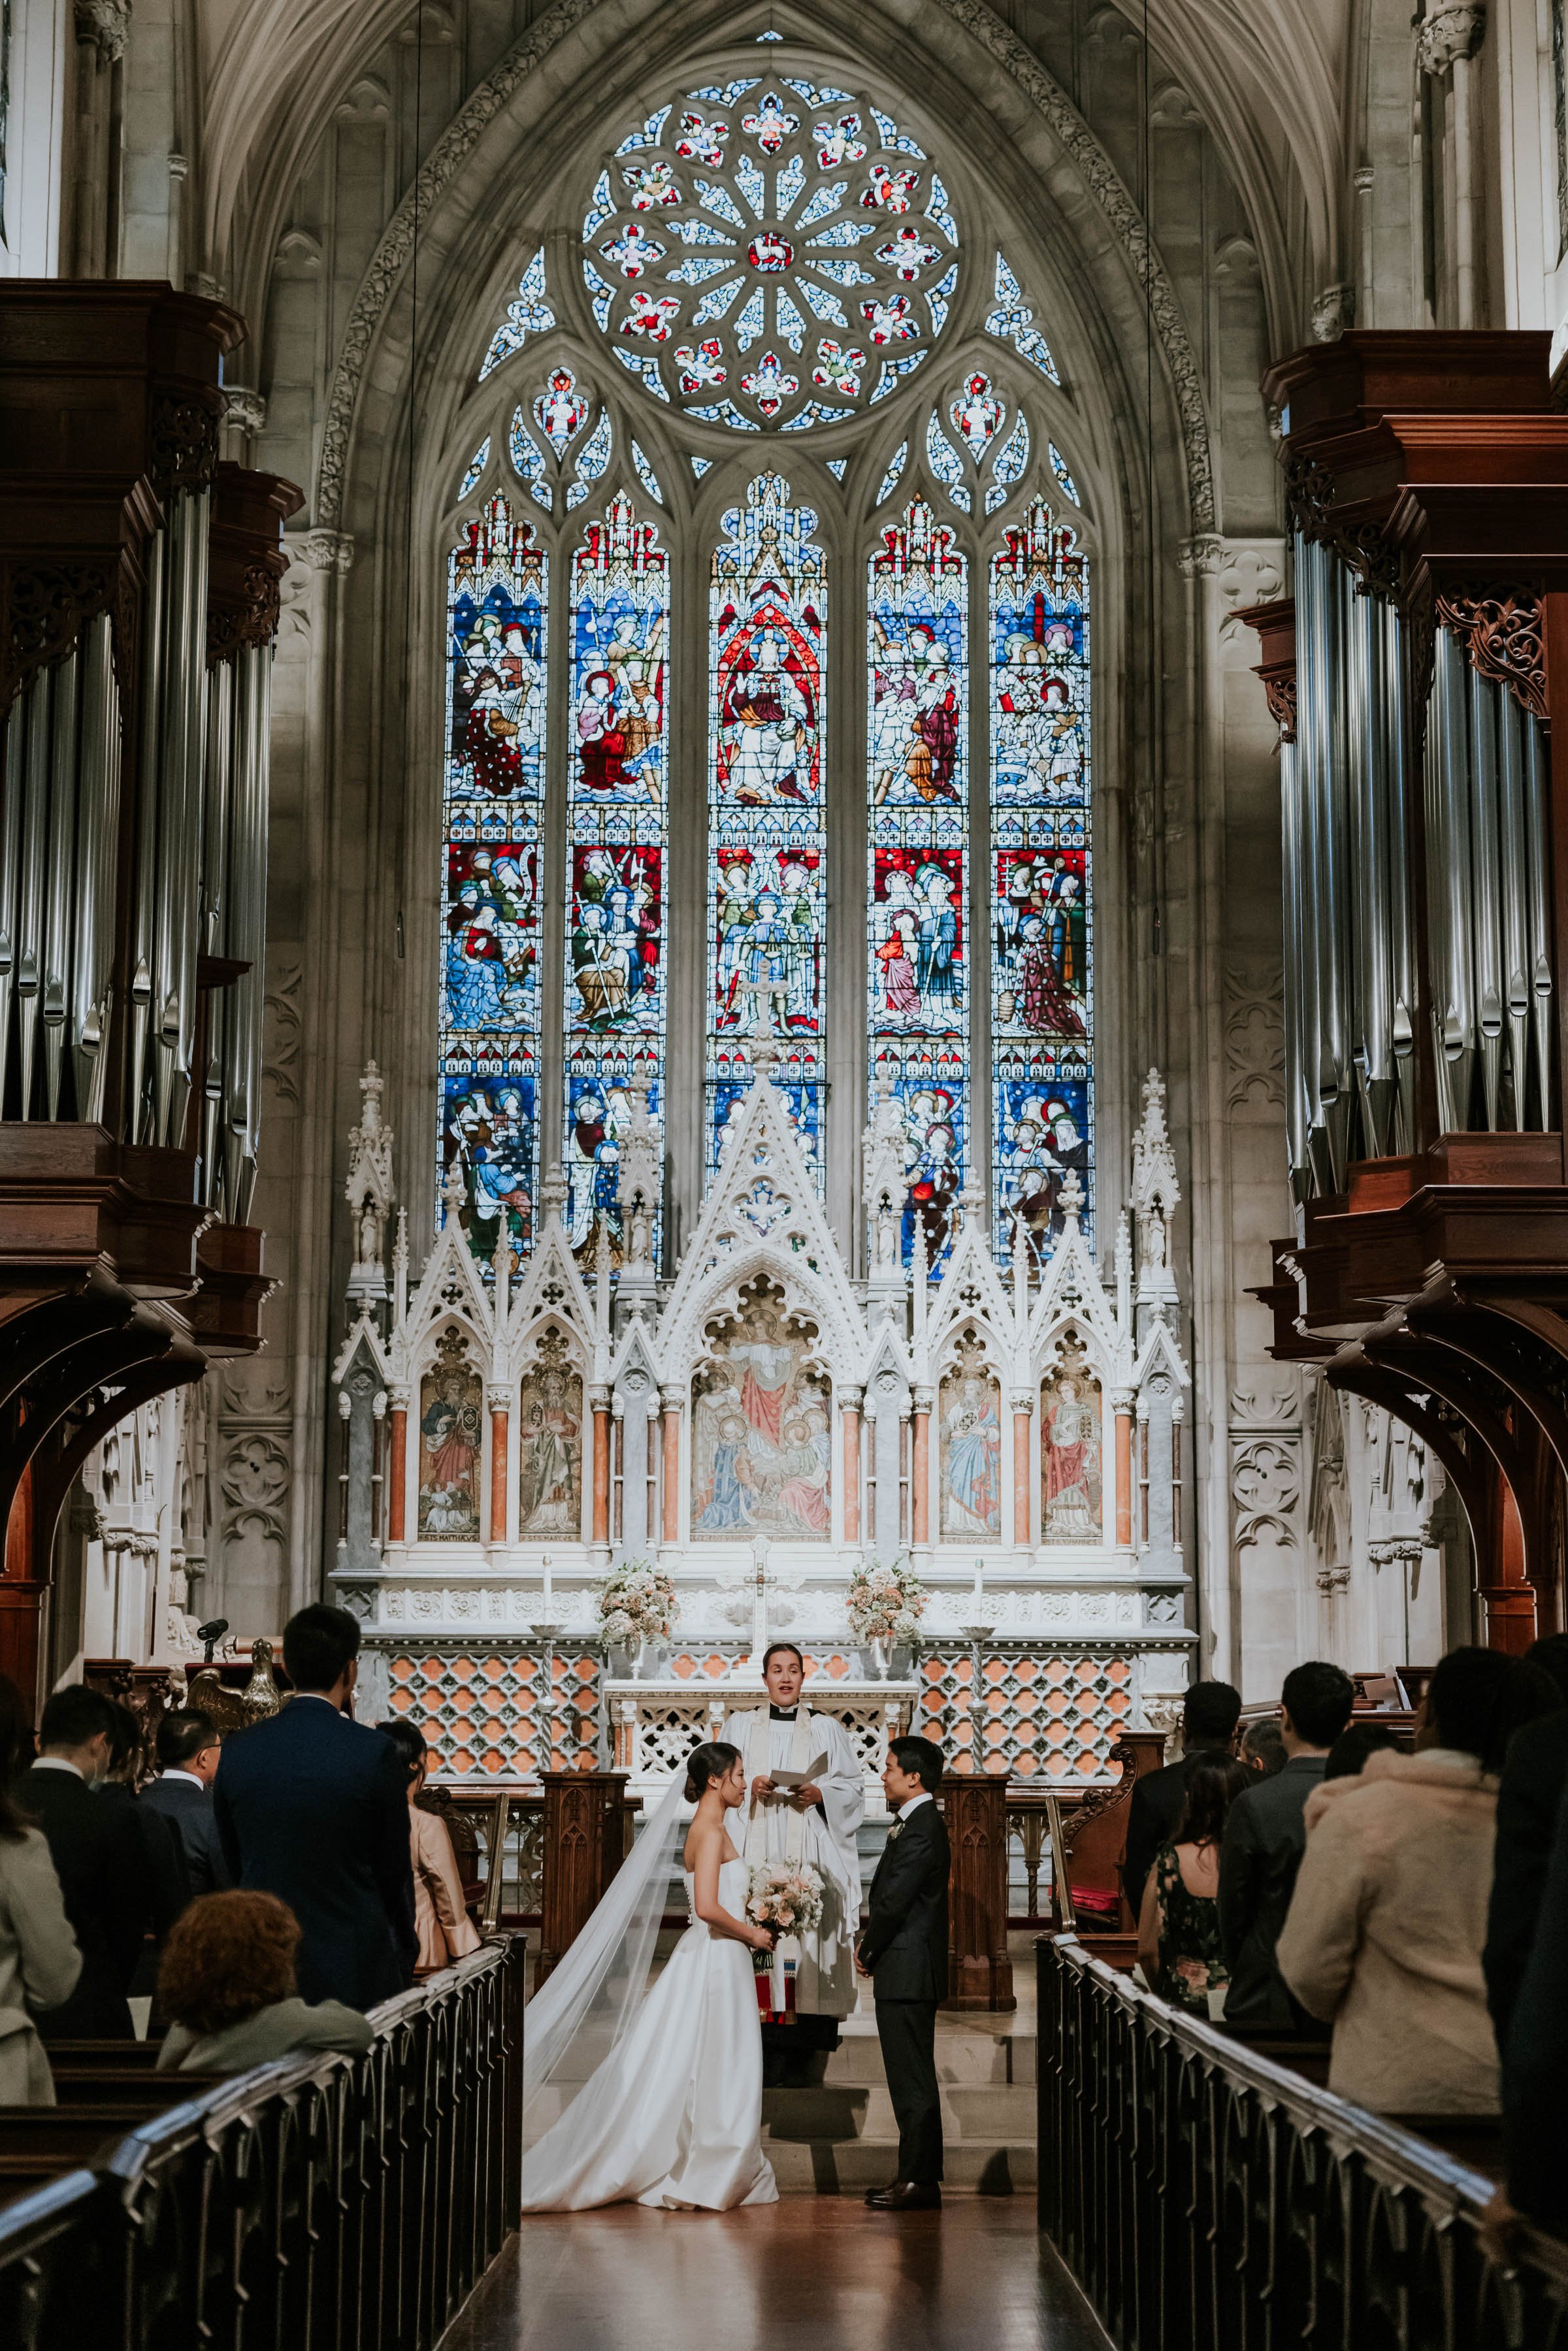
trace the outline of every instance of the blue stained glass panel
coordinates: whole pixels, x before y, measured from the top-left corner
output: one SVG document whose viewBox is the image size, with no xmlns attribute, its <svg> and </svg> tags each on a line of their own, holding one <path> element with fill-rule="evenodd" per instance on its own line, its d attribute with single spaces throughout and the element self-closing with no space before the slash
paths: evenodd
<svg viewBox="0 0 1568 2351">
<path fill-rule="evenodd" d="M 1083 1187 L 1083 1229 L 1092 1237 L 1093 1165 L 1092 1043 L 1093 1029 L 1088 565 L 1071 526 L 1056 524 L 1043 500 L 1035 500 L 1019 524 L 1008 528 L 991 568 L 990 615 L 991 842 L 988 880 L 991 959 L 993 1225 L 998 1254 L 1008 1255 L 1016 1220 L 1036 1261 L 1048 1256 L 1061 1229 L 1061 1193 L 1071 1170 Z"/>
<path fill-rule="evenodd" d="M 902 1221 L 906 1262 L 922 1227 L 928 1264 L 939 1263 L 952 1245 L 954 1203 L 964 1180 L 967 1145 L 967 565 L 950 528 L 917 499 L 886 529 L 869 564 L 867 795 L 869 820 L 867 892 L 869 1073 L 873 1098 L 879 1077 L 891 1076 L 905 1118 L 908 1186 Z"/>
<path fill-rule="evenodd" d="M 446 746 L 444 766 L 443 950 L 438 1020 L 442 1090 L 437 1189 L 455 1162 L 462 1167 L 465 1198 L 459 1218 L 475 1254 L 488 1264 L 505 1220 L 515 1248 L 527 1250 L 534 1233 L 537 1163 L 537 1088 L 539 1032 L 538 866 L 545 710 L 549 559 L 499 495 L 465 528 L 448 565 Z"/>
<path fill-rule="evenodd" d="M 563 1164 L 568 1188 L 566 1218 L 573 1247 L 591 1264 L 602 1228 L 615 1266 L 622 1255 L 622 1215 L 617 1194 L 621 1140 L 631 1114 L 633 1069 L 653 1079 L 649 1109 L 656 1119 L 664 1047 L 669 563 L 653 525 L 639 521 L 632 500 L 622 493 L 588 528 L 572 560 L 570 616 L 571 710 L 566 892 L 566 1088 Z"/>
<path fill-rule="evenodd" d="M 812 539 L 817 516 L 792 503 L 788 483 L 770 471 L 749 483 L 744 505 L 726 513 L 713 560 L 709 628 L 708 914 L 706 1092 L 706 1164 L 715 1165 L 729 1109 L 749 1080 L 751 1041 L 759 1034 L 770 1035 L 784 1056 L 779 1074 L 821 1181 L 825 1015 L 823 955 L 826 902 L 823 748 L 827 589 L 824 557 Z"/>
</svg>

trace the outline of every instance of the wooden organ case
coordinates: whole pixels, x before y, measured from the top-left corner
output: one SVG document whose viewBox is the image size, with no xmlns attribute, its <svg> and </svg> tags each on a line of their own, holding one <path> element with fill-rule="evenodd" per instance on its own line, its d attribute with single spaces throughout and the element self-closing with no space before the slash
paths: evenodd
<svg viewBox="0 0 1568 2351">
<path fill-rule="evenodd" d="M 237 313 L 159 283 L 0 280 L 0 1520 L 6 1531 L 0 1593 L 0 1666 L 32 1699 L 57 1524 L 73 1478 L 109 1428 L 153 1395 L 201 1376 L 210 1358 L 258 1348 L 263 1236 L 249 1224 L 259 1111 L 267 803 L 268 680 L 283 569 L 282 524 L 303 502 L 293 485 L 219 461 L 223 360 L 245 336 Z"/>
<path fill-rule="evenodd" d="M 1563 948 L 1568 915 L 1568 416 L 1554 412 L 1546 333 L 1366 332 L 1294 353 L 1264 376 L 1265 396 L 1278 407 L 1294 559 L 1294 599 L 1243 613 L 1260 639 L 1259 673 L 1279 725 L 1283 851 L 1287 1123 L 1297 1231 L 1273 1247 L 1273 1280 L 1258 1293 L 1273 1312 L 1277 1357 L 1321 1363 L 1331 1384 L 1376 1403 L 1419 1434 L 1442 1462 L 1467 1523 L 1487 1640 L 1510 1652 L 1563 1625 L 1568 1479 L 1568 1171 L 1563 1159 Z"/>
</svg>

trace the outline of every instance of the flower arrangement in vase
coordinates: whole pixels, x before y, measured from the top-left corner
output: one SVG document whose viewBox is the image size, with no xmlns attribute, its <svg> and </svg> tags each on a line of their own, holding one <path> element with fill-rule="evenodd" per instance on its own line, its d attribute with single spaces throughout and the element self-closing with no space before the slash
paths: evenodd
<svg viewBox="0 0 1568 2351">
<path fill-rule="evenodd" d="M 892 1645 L 915 1641 L 930 1596 L 908 1564 L 885 1566 L 874 1561 L 852 1570 L 845 1606 L 851 1630 L 857 1642 L 870 1647 L 880 1677 L 886 1679 Z"/>
<path fill-rule="evenodd" d="M 601 1585 L 599 1602 L 601 1636 L 610 1646 L 634 1649 L 639 1677 L 649 1646 L 671 1639 L 679 1607 L 673 1581 L 644 1559 L 624 1561 Z"/>
</svg>

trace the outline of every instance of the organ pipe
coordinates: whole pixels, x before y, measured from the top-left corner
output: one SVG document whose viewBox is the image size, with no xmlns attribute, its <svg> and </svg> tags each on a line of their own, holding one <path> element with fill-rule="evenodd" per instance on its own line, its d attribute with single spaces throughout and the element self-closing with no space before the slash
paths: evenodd
<svg viewBox="0 0 1568 2351">
<path fill-rule="evenodd" d="M 1410 855 L 1409 750 L 1406 726 L 1402 622 L 1396 610 L 1379 600 L 1372 600 L 1380 620 L 1381 689 L 1385 745 L 1386 838 L 1388 848 L 1388 923 L 1391 997 L 1390 1018 L 1399 1126 L 1392 1140 L 1398 1150 L 1412 1149 L 1416 1134 L 1415 1027 L 1417 988 Z"/>
<path fill-rule="evenodd" d="M 1532 1040 L 1535 1071 L 1536 1123 L 1544 1131 L 1553 1128 L 1559 1115 L 1552 1100 L 1552 980 L 1549 857 L 1547 831 L 1547 752 L 1540 720 L 1529 713 L 1524 721 L 1525 825 L 1527 861 L 1527 931 L 1531 987 Z"/>
<path fill-rule="evenodd" d="M 1502 971 L 1507 1036 L 1507 1056 L 1512 1093 L 1512 1124 L 1521 1130 L 1530 1124 L 1529 1100 L 1531 981 L 1529 946 L 1529 879 L 1524 736 L 1525 715 L 1511 694 L 1496 690 L 1498 726 L 1498 778 Z"/>
<path fill-rule="evenodd" d="M 1309 1144 L 1311 1120 L 1305 1042 L 1306 990 L 1293 985 L 1286 989 L 1284 1008 L 1285 1078 L 1287 1136 L 1292 1193 L 1299 1203 L 1310 1196 L 1312 1188 Z M 1304 973 L 1302 867 L 1302 829 L 1296 743 L 1282 739 L 1280 747 L 1280 766 L 1282 852 L 1283 946 L 1286 971 L 1295 976 Z"/>
<path fill-rule="evenodd" d="M 1456 1131 L 1469 1126 L 1476 1039 L 1471 942 L 1472 872 L 1468 800 L 1469 760 L 1464 657 L 1450 631 L 1437 630 L 1427 734 L 1428 917 L 1431 946 L 1431 980 L 1440 1130 Z"/>
<path fill-rule="evenodd" d="M 1499 813 L 1496 684 L 1467 668 L 1473 897 L 1470 931 L 1475 1007 L 1486 1127 L 1494 1132 L 1499 1125 L 1502 1050 L 1503 998 L 1500 847 Z"/>
</svg>

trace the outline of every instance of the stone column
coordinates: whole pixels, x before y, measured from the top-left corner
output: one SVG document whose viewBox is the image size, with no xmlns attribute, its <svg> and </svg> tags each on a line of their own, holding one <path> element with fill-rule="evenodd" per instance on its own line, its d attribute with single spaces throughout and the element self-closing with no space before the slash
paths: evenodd
<svg viewBox="0 0 1568 2351">
<path fill-rule="evenodd" d="M 609 1388 L 598 1384 L 589 1391 L 593 1422 L 591 1541 L 596 1547 L 608 1547 L 610 1541 L 611 1431 L 611 1406 Z"/>
<path fill-rule="evenodd" d="M 390 1422 L 387 1512 L 387 1539 L 389 1545 L 402 1544 L 406 1539 L 407 1429 L 409 1394 L 407 1387 L 394 1386 L 389 1389 Z"/>
<path fill-rule="evenodd" d="M 1007 1938 L 1007 1774 L 946 1772 L 940 1792 L 952 1855 L 949 1896 L 949 1987 L 944 2008 L 1001 2012 L 1016 2009 Z"/>
<path fill-rule="evenodd" d="M 1127 1391 L 1116 1391 L 1112 1397 L 1115 1424 L 1114 1541 L 1118 1548 L 1131 1548 L 1133 1539 L 1132 1471 L 1133 1458 L 1133 1398 Z"/>
<path fill-rule="evenodd" d="M 685 1390 L 677 1385 L 660 1389 L 664 1413 L 663 1432 L 663 1489 L 662 1541 L 664 1547 L 674 1548 L 679 1539 L 681 1416 L 685 1402 Z"/>
<path fill-rule="evenodd" d="M 845 1545 L 858 1545 L 861 1539 L 860 1473 L 861 1416 L 863 1390 L 847 1384 L 840 1391 L 843 1437 L 842 1458 L 844 1485 L 841 1520 Z"/>
<path fill-rule="evenodd" d="M 911 1548 L 925 1547 L 929 1545 L 929 1425 L 934 1395 L 929 1388 L 915 1388 L 913 1393 L 913 1434 L 911 1476 Z"/>
<path fill-rule="evenodd" d="M 1009 1399 L 1013 1421 L 1013 1542 L 1020 1549 L 1032 1550 L 1034 1538 L 1030 1510 L 1033 1390 L 1022 1389 L 1014 1391 Z"/>
<path fill-rule="evenodd" d="M 1455 324 L 1463 330 L 1477 325 L 1478 302 L 1477 217 L 1479 212 L 1475 132 L 1473 120 L 1473 66 L 1486 29 L 1486 10 L 1479 0 L 1450 0 L 1430 9 L 1416 29 L 1417 57 L 1422 71 L 1432 78 L 1451 76 L 1453 146 L 1455 157 L 1454 218 L 1451 224 L 1455 298 Z"/>
<path fill-rule="evenodd" d="M 509 1392 L 503 1387 L 489 1387 L 486 1399 L 490 1418 L 490 1460 L 489 1543 L 504 1544 L 507 1539 L 508 1483 Z"/>
</svg>

